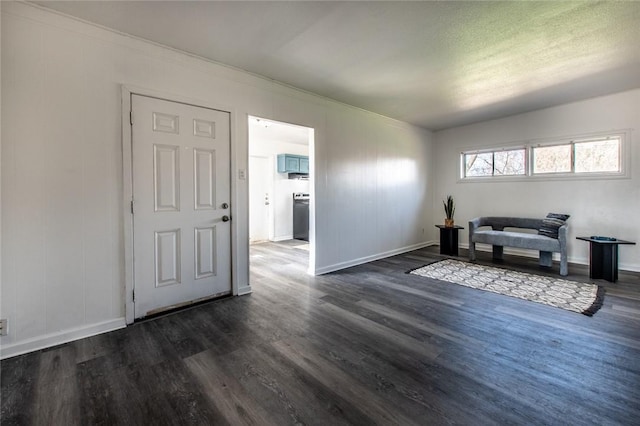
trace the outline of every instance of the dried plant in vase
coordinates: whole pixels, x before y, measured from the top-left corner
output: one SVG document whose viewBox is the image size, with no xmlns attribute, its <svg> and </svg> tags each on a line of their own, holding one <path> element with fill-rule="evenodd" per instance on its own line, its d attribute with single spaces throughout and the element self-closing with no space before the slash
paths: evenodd
<svg viewBox="0 0 640 426">
<path fill-rule="evenodd" d="M 446 217 L 445 220 L 445 226 L 448 227 L 453 227 L 454 225 L 454 219 L 453 219 L 455 211 L 455 204 L 452 196 L 450 194 L 445 201 L 443 199 L 443 203 Z"/>
</svg>

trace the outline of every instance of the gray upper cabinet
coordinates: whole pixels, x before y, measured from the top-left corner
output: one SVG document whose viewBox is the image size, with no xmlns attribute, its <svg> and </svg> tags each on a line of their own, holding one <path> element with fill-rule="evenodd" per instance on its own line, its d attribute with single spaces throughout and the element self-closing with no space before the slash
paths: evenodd
<svg viewBox="0 0 640 426">
<path fill-rule="evenodd" d="M 291 154 L 279 154 L 277 157 L 277 171 L 280 173 L 309 173 L 309 160 L 308 156 L 295 155 Z"/>
</svg>

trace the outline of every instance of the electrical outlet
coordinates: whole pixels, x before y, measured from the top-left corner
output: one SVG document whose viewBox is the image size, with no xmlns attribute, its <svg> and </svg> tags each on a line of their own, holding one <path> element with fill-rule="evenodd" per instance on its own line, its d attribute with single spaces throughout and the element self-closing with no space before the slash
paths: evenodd
<svg viewBox="0 0 640 426">
<path fill-rule="evenodd" d="M 8 334 L 7 323 L 7 319 L 0 319 L 0 336 L 4 336 Z"/>
</svg>

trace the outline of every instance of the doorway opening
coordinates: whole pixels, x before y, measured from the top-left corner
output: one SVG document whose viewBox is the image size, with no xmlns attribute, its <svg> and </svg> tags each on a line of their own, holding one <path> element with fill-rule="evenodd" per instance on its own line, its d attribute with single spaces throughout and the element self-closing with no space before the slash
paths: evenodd
<svg viewBox="0 0 640 426">
<path fill-rule="evenodd" d="M 315 250 L 315 219 L 314 208 L 315 204 L 313 186 L 313 157 L 314 129 L 293 124 L 252 116 L 248 116 L 249 152 L 249 235 L 250 257 L 250 280 L 252 284 L 256 281 L 254 267 L 260 269 L 269 265 L 285 265 L 313 274 Z"/>
</svg>

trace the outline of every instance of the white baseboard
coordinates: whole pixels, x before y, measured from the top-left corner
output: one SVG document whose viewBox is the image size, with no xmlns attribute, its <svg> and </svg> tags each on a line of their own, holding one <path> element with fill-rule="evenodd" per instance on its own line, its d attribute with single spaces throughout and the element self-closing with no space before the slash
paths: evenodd
<svg viewBox="0 0 640 426">
<path fill-rule="evenodd" d="M 507 254 L 532 258 L 538 258 L 539 256 L 538 251 L 525 249 L 511 248 L 504 246 L 504 253 Z M 619 263 L 618 268 L 620 270 L 634 272 L 640 272 L 640 264 Z M 585 257 L 575 257 L 569 256 L 568 261 L 569 263 L 588 266 L 589 264 L 589 259 Z M 480 243 L 476 243 L 476 251 L 488 252 L 492 252 L 492 246 Z M 553 261 L 559 261 L 559 253 L 553 253 Z M 460 248 L 468 249 L 468 243 L 461 243 Z"/>
<path fill-rule="evenodd" d="M 85 338 L 126 327 L 125 317 L 115 319 L 89 325 L 52 333 L 26 340 L 4 345 L 0 349 L 0 359 L 8 358 L 30 352 Z"/>
<path fill-rule="evenodd" d="M 640 264 L 639 264 L 619 263 L 619 270 L 633 272 L 640 272 Z"/>
<path fill-rule="evenodd" d="M 275 237 L 270 241 L 277 242 L 282 241 L 289 240 L 293 239 L 293 235 L 284 235 L 286 236 L 281 236 Z"/>
<path fill-rule="evenodd" d="M 252 289 L 250 285 L 246 285 L 248 286 L 239 287 L 237 292 L 237 296 L 240 296 L 252 293 Z"/>
<path fill-rule="evenodd" d="M 385 258 L 429 246 L 437 245 L 437 241 L 428 241 L 404 247 L 381 253 L 360 258 L 327 266 L 315 269 L 315 275 L 319 275 L 328 273 L 354 266 Z"/>
</svg>

